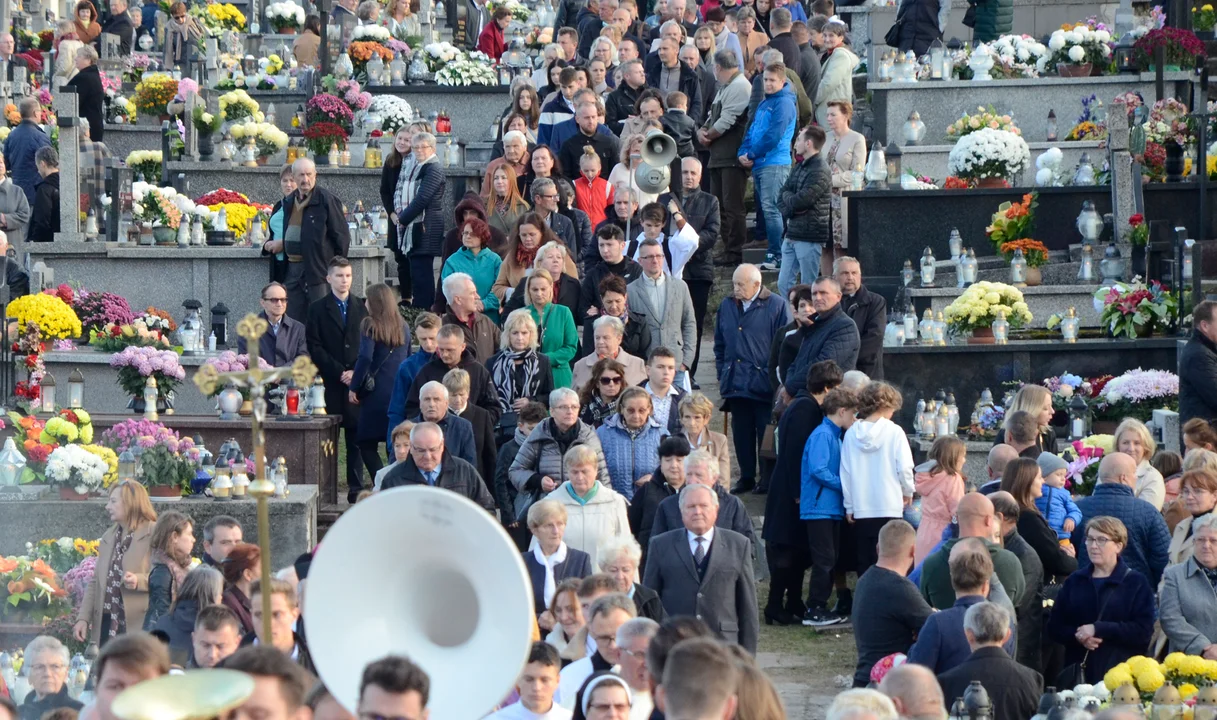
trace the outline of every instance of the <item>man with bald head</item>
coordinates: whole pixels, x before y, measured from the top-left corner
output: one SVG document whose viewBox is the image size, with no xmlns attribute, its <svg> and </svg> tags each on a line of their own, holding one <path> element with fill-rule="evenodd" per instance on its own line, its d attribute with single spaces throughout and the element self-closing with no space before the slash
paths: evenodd
<svg viewBox="0 0 1217 720">
<path fill-rule="evenodd" d="M 987 460 L 987 473 L 990 481 L 980 487 L 979 491 L 983 494 L 988 495 L 1000 489 L 1001 481 L 1006 465 L 1019 456 L 1017 451 L 1011 446 L 1003 443 L 993 446 L 989 453 Z"/>
<path fill-rule="evenodd" d="M 880 683 L 878 689 L 892 700 L 902 718 L 909 720 L 943 720 L 948 715 L 943 693 L 934 674 L 926 667 L 908 662 L 889 671 Z"/>
<path fill-rule="evenodd" d="M 1087 523 L 1090 519 L 1101 516 L 1112 516 L 1123 522 L 1128 531 L 1128 542 L 1121 554 L 1121 558 L 1130 568 L 1143 574 L 1156 587 L 1167 564 L 1170 535 L 1162 515 L 1148 502 L 1134 496 L 1137 463 L 1130 455 L 1116 452 L 1104 456 L 1099 465 L 1098 482 L 1092 495 L 1076 502 L 1084 518 L 1073 530 L 1072 541 L 1075 548 L 1083 548 Z M 1090 565 L 1088 553 L 1078 552 L 1079 567 L 1084 568 Z"/>
<path fill-rule="evenodd" d="M 917 588 L 906 576 L 914 560 L 916 530 L 903 519 L 892 519 L 880 529 L 877 544 L 877 562 L 859 577 L 854 593 L 852 613 L 867 620 L 854 625 L 857 660 L 853 681 L 854 688 L 867 687 L 871 671 L 876 662 L 894 653 L 907 653 L 926 620 L 934 611 L 920 595 Z"/>
<path fill-rule="evenodd" d="M 1018 605 L 1026 588 L 1021 564 L 1014 554 L 1000 546 L 996 541 L 1000 538 L 1001 526 L 996 517 L 993 504 L 988 497 L 977 492 L 966 494 L 959 502 L 956 512 L 959 528 L 959 537 L 947 541 L 942 548 L 928 557 L 923 563 L 920 582 L 921 594 L 932 606 L 940 610 L 952 607 L 956 599 L 956 593 L 951 583 L 950 558 L 952 549 L 966 538 L 979 538 L 990 552 L 992 568 L 1013 605 Z"/>
<path fill-rule="evenodd" d="M 731 416 L 733 437 L 741 471 L 740 479 L 733 492 L 748 491 L 756 486 L 757 459 L 762 438 L 771 415 L 773 393 L 768 377 L 769 350 L 773 339 L 781 328 L 790 322 L 791 316 L 787 301 L 763 287 L 760 270 L 754 265 L 742 264 L 732 273 L 733 294 L 722 301 L 718 310 L 714 344 L 716 371 L 720 386 L 720 393 Z"/>
<path fill-rule="evenodd" d="M 300 323 L 306 321 L 308 304 L 323 299 L 329 292 L 327 278 L 329 262 L 336 256 L 347 256 L 350 244 L 350 236 L 340 200 L 328 190 L 317 187 L 317 171 L 312 159 L 300 158 L 293 163 L 292 168 L 297 190 L 283 199 L 284 231 L 284 250 L 288 263 L 285 281 L 288 295 L 287 315 Z"/>
</svg>

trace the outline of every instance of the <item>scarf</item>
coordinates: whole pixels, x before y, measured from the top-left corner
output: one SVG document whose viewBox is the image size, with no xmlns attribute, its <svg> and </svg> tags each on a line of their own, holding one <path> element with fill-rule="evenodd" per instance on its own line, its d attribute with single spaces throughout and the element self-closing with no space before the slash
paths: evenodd
<svg viewBox="0 0 1217 720">
<path fill-rule="evenodd" d="M 569 482 L 567 484 L 567 489 L 570 496 L 581 506 L 588 504 L 596 495 L 600 487 L 599 481 L 597 479 L 587 493 L 581 497 Z"/>
<path fill-rule="evenodd" d="M 597 392 L 593 397 L 592 401 L 585 407 L 581 419 L 589 425 L 597 428 L 601 426 L 605 419 L 616 412 L 617 400 L 608 401 Z"/>
<path fill-rule="evenodd" d="M 530 268 L 533 266 L 538 248 L 534 248 L 529 250 L 521 243 L 517 245 L 515 256 L 516 264 L 523 268 Z M 558 284 L 555 282 L 555 286 Z"/>
<path fill-rule="evenodd" d="M 561 542 L 557 551 L 548 557 L 544 555 L 539 543 L 532 549 L 534 559 L 545 568 L 544 588 L 543 593 L 545 607 L 549 607 L 556 591 L 556 585 L 554 569 L 557 565 L 564 563 L 567 557 L 567 546 L 565 542 Z"/>
<path fill-rule="evenodd" d="M 177 561 L 161 550 L 156 550 L 152 552 L 151 561 L 153 565 L 160 563 L 165 565 L 170 572 L 172 577 L 171 588 L 171 599 L 175 597 L 184 580 L 186 575 L 190 571 L 189 563 L 185 566 L 180 565 Z"/>
<path fill-rule="evenodd" d="M 407 172 L 403 162 L 403 169 L 400 175 L 394 197 L 394 206 L 404 209 L 414 200 L 420 185 L 420 177 L 424 166 L 438 162 L 438 155 L 434 154 L 425 161 L 412 163 Z M 412 248 L 413 234 L 413 229 L 424 217 L 424 212 L 420 214 L 405 227 L 398 225 L 398 246 L 402 254 L 408 254 Z"/>
<path fill-rule="evenodd" d="M 563 454 L 571 447 L 577 438 L 579 426 L 577 422 L 571 426 L 568 430 L 564 431 L 559 430 L 556 421 L 550 420 L 551 425 L 550 427 L 551 435 Z"/>
<path fill-rule="evenodd" d="M 103 614 L 110 614 L 111 620 L 109 627 L 109 637 L 115 637 L 126 632 L 126 620 L 122 595 L 124 570 L 122 564 L 125 553 L 130 547 L 134 534 L 125 532 L 118 526 L 115 536 L 115 544 L 110 563 L 107 569 L 103 606 Z"/>
<path fill-rule="evenodd" d="M 1197 562 L 1197 567 L 1202 571 L 1207 579 L 1214 588 L 1217 589 L 1217 569 L 1210 569 L 1198 564 Z"/>
<path fill-rule="evenodd" d="M 521 351 L 504 351 L 499 353 L 492 364 L 491 370 L 493 384 L 498 391 L 498 401 L 500 409 L 503 413 L 513 412 L 512 404 L 515 400 L 524 397 L 533 397 L 539 389 L 540 380 L 538 355 L 534 349 Z"/>
</svg>

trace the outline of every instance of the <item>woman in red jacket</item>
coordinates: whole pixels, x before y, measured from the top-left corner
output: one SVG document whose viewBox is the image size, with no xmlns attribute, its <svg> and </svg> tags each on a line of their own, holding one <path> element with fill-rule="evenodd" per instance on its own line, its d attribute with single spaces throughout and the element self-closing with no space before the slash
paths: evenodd
<svg viewBox="0 0 1217 720">
<path fill-rule="evenodd" d="M 498 61 L 507 49 L 504 32 L 510 24 L 512 18 L 511 11 L 503 6 L 494 10 L 492 22 L 486 24 L 479 37 L 477 49 L 490 57 L 493 61 Z"/>
</svg>

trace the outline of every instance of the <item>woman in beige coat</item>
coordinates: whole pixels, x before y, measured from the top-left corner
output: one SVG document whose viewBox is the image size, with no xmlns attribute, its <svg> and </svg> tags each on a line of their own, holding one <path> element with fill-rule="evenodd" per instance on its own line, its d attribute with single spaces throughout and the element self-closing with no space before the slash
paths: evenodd
<svg viewBox="0 0 1217 720">
<path fill-rule="evenodd" d="M 95 573 L 87 588 L 74 629 L 76 639 L 101 646 L 112 637 L 141 629 L 148 604 L 148 578 L 150 567 L 151 537 L 156 515 L 146 490 L 140 483 L 129 480 L 120 483 L 111 490 L 106 508 L 114 524 L 102 535 Z"/>
<path fill-rule="evenodd" d="M 713 402 L 700 392 L 695 392 L 684 397 L 677 408 L 681 419 L 682 432 L 693 450 L 706 450 L 718 460 L 720 478 L 731 478 L 731 469 L 727 438 L 724 434 L 709 430 L 709 423 L 713 413 Z"/>
<path fill-rule="evenodd" d="M 867 161 L 865 136 L 850 128 L 853 110 L 852 104 L 847 101 L 832 100 L 826 104 L 826 139 L 823 152 L 823 159 L 830 169 L 832 185 L 830 202 L 831 206 L 831 227 L 833 242 L 823 253 L 821 259 L 821 276 L 831 276 L 836 249 L 846 247 L 845 219 L 842 210 L 842 192 L 851 186 L 855 176 Z"/>
</svg>

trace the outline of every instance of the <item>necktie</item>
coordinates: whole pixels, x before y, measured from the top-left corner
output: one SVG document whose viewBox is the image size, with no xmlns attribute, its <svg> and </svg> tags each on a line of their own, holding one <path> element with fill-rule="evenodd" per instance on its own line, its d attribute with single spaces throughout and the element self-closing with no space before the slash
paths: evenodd
<svg viewBox="0 0 1217 720">
<path fill-rule="evenodd" d="M 704 561 L 706 553 L 704 545 L 705 541 L 705 537 L 695 537 L 695 541 L 697 546 L 694 556 L 695 562 L 699 565 Z"/>
<path fill-rule="evenodd" d="M 434 486 L 436 481 L 437 475 L 436 471 L 427 471 L 429 472 L 424 472 L 424 476 L 429 486 Z"/>
</svg>

